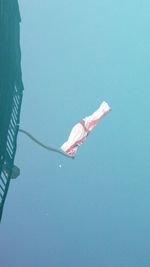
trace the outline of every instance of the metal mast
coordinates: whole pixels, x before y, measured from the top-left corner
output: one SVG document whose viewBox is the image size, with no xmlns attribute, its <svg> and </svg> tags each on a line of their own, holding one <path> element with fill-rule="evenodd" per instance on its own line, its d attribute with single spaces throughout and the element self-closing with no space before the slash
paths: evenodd
<svg viewBox="0 0 150 267">
<path fill-rule="evenodd" d="M 23 92 L 23 88 L 21 68 L 21 62 L 20 39 L 20 21 L 21 21 L 19 9 L 18 2 L 17 0 L 0 0 L 0 221 L 1 221 L 3 209 L 7 194 L 11 178 L 12 170 L 14 164 L 14 160 L 16 151 L 17 137 L 19 125 L 20 113 Z"/>
</svg>

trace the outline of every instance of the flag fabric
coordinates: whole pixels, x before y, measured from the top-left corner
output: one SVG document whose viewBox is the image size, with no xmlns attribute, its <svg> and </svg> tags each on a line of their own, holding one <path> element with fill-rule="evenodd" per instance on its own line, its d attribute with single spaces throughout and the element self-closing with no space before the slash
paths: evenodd
<svg viewBox="0 0 150 267">
<path fill-rule="evenodd" d="M 61 146 L 61 150 L 67 154 L 73 157 L 74 157 L 79 147 L 86 139 L 88 135 L 98 123 L 111 109 L 107 102 L 103 101 L 99 108 L 91 115 L 83 119 L 72 128 L 71 132 L 67 141 Z"/>
</svg>

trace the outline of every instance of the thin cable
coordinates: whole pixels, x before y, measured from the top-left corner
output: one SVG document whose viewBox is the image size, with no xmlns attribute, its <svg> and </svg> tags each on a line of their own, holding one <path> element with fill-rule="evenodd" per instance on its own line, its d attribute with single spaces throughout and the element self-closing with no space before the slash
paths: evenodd
<svg viewBox="0 0 150 267">
<path fill-rule="evenodd" d="M 19 132 L 21 132 L 25 134 L 27 136 L 33 141 L 39 145 L 40 146 L 44 148 L 49 151 L 55 152 L 63 155 L 64 156 L 68 157 L 69 158 L 74 159 L 74 157 L 70 155 L 67 154 L 60 149 L 53 148 L 46 145 L 42 143 L 34 137 L 28 132 L 27 131 L 20 128 L 19 127 Z"/>
</svg>

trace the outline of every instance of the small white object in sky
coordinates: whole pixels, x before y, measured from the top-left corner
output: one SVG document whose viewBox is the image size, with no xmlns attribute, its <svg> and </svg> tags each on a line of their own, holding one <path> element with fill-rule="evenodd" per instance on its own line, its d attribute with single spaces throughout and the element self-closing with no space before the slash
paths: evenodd
<svg viewBox="0 0 150 267">
<path fill-rule="evenodd" d="M 86 139 L 86 138 L 88 135 L 97 124 L 107 113 L 111 111 L 111 109 L 107 102 L 103 101 L 99 108 L 91 115 L 83 119 L 72 128 L 71 132 L 67 141 L 61 146 L 61 150 L 65 152 L 67 154 L 74 157 L 79 147 Z M 59 166 L 61 166 L 60 164 Z"/>
<path fill-rule="evenodd" d="M 63 165 L 59 164 L 59 168 L 63 167 L 61 166 Z"/>
</svg>

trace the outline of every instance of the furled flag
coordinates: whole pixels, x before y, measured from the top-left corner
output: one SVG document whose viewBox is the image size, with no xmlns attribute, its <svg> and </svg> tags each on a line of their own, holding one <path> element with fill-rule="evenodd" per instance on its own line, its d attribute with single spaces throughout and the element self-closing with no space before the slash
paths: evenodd
<svg viewBox="0 0 150 267">
<path fill-rule="evenodd" d="M 68 155 L 74 157 L 80 145 L 85 141 L 87 136 L 98 123 L 111 109 L 107 102 L 103 101 L 99 108 L 91 115 L 83 119 L 72 128 L 71 132 L 67 141 L 61 146 L 61 150 L 67 154 Z"/>
<path fill-rule="evenodd" d="M 29 137 L 29 138 L 40 146 L 50 151 L 59 153 L 65 156 L 73 159 L 74 158 L 79 146 L 85 141 L 87 136 L 98 123 L 111 109 L 109 105 L 104 101 L 103 101 L 99 108 L 91 115 L 83 119 L 73 127 L 70 134 L 68 139 L 59 149 L 57 148 L 51 147 L 44 144 L 37 139 L 28 132 L 26 130 L 19 128 L 19 131 L 23 133 Z M 19 173 L 19 168 L 15 167 L 14 169 L 15 173 Z M 13 175 L 16 176 L 16 174 Z"/>
</svg>

